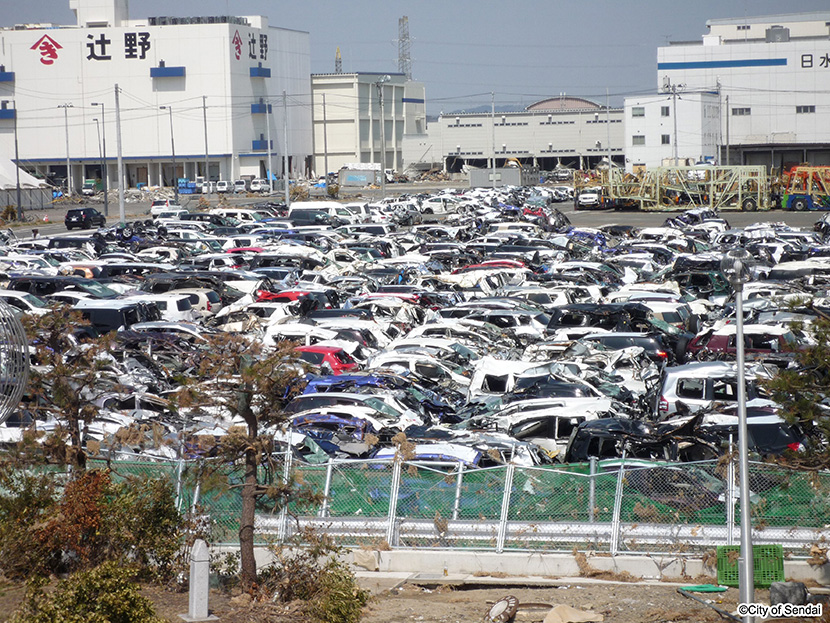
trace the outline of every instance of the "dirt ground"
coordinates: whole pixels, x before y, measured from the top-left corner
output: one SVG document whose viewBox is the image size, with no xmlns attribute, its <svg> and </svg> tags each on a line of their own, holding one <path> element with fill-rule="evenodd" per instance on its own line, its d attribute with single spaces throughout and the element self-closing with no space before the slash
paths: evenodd
<svg viewBox="0 0 830 623">
<path fill-rule="evenodd" d="M 605 622 L 624 623 L 718 622 L 723 620 L 714 610 L 680 595 L 675 585 L 610 582 L 582 582 L 579 578 L 558 587 L 530 588 L 517 585 L 506 587 L 493 584 L 473 587 L 463 586 L 417 585 L 402 581 L 379 581 L 363 577 L 359 582 L 374 594 L 360 623 L 481 623 L 492 605 L 507 595 L 514 595 L 521 604 L 564 604 L 602 614 Z M 223 623 L 300 623 L 296 605 L 252 604 L 247 597 L 212 590 L 209 603 L 211 612 Z M 188 611 L 188 595 L 153 587 L 144 587 L 142 592 L 154 603 L 157 614 L 166 621 L 178 623 L 182 620 L 179 615 Z M 24 595 L 22 586 L 0 583 L 0 622 L 8 620 Z M 734 612 L 738 590 L 730 587 L 725 593 L 697 594 L 701 598 L 728 612 Z M 521 607 L 515 621 L 520 622 L 542 621 L 547 611 L 545 607 Z M 768 603 L 768 591 L 756 590 L 756 600 Z M 780 623 L 796 619 L 776 619 Z M 826 613 L 823 621 L 830 621 Z"/>
</svg>

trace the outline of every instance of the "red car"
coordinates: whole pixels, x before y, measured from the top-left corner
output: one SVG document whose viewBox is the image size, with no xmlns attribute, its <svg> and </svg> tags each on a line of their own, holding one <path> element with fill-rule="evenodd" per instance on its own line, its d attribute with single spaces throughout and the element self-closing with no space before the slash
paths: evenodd
<svg viewBox="0 0 830 623">
<path fill-rule="evenodd" d="M 339 347 L 329 346 L 319 346 L 314 345 L 298 347 L 294 350 L 299 353 L 299 359 L 320 368 L 324 374 L 332 374 L 337 375 L 357 371 L 359 368 L 358 364 L 346 351 Z"/>
</svg>

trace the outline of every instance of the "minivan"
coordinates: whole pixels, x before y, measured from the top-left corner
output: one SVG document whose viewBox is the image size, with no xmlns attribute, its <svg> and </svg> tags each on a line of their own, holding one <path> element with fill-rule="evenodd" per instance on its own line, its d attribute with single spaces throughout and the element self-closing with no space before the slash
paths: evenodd
<svg viewBox="0 0 830 623">
<path fill-rule="evenodd" d="M 269 183 L 267 179 L 262 179 L 258 178 L 251 181 L 250 186 L 250 190 L 253 192 L 270 192 L 271 188 Z"/>
<path fill-rule="evenodd" d="M 230 190 L 231 186 L 230 182 L 225 180 L 221 180 L 216 183 L 216 193 L 226 193 Z"/>
<path fill-rule="evenodd" d="M 247 185 L 245 180 L 235 180 L 233 184 L 233 192 L 238 193 L 243 193 L 247 191 Z"/>
</svg>

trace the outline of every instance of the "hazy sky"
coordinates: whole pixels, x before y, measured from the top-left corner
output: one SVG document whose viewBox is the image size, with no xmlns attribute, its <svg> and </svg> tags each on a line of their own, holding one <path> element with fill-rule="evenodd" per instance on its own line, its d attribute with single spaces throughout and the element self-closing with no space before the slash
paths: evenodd
<svg viewBox="0 0 830 623">
<path fill-rule="evenodd" d="M 406 15 L 409 20 L 413 77 L 425 83 L 429 113 L 460 110 L 490 103 L 490 92 L 495 92 L 496 103 L 525 104 L 564 92 L 604 102 L 608 89 L 613 104 L 621 103 L 622 95 L 656 91 L 656 48 L 669 41 L 700 40 L 707 19 L 830 10 L 829 0 L 802 0 L 792 3 L 769 0 L 595 0 L 591 2 L 568 0 L 501 1 L 485 0 L 381 0 L 277 2 L 273 0 L 133 0 L 130 6 L 131 19 L 152 16 L 267 15 L 271 25 L 306 31 L 311 35 L 311 68 L 314 73 L 333 72 L 336 47 L 341 49 L 344 71 L 397 72 L 398 19 Z M 0 26 L 38 22 L 75 24 L 68 0 L 0 0 Z"/>
</svg>

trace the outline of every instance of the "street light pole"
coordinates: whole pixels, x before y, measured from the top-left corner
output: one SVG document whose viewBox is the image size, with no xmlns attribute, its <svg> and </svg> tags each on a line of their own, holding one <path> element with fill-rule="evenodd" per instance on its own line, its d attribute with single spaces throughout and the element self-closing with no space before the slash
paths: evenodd
<svg viewBox="0 0 830 623">
<path fill-rule="evenodd" d="M 379 102 L 380 120 L 380 151 L 381 169 L 380 173 L 381 183 L 381 199 L 386 198 L 386 186 L 385 165 L 386 161 L 385 130 L 384 104 L 383 93 L 383 84 L 392 79 L 389 75 L 385 75 L 376 82 Z"/>
<path fill-rule="evenodd" d="M 68 109 L 74 106 L 70 103 L 65 103 L 57 106 L 64 109 L 65 123 L 66 158 L 67 182 L 67 192 L 70 197 L 72 195 L 71 172 L 69 145 L 68 122 Z"/>
<path fill-rule="evenodd" d="M 109 217 L 108 204 L 108 173 L 106 161 L 106 148 L 105 115 L 105 107 L 103 103 L 93 102 L 92 105 L 101 107 L 101 136 L 99 139 L 103 145 L 102 150 L 102 175 L 104 198 L 104 215 Z"/>
<path fill-rule="evenodd" d="M 98 118 L 93 118 L 96 124 L 99 152 L 99 157 L 101 161 L 102 171 L 102 177 L 105 177 L 105 173 L 103 171 L 104 163 L 104 159 L 101 144 L 101 130 Z M 105 209 L 105 216 L 106 214 L 106 207 Z"/>
<path fill-rule="evenodd" d="M 20 176 L 20 166 L 18 142 L 18 114 L 17 103 L 15 99 L 14 106 L 14 126 L 13 124 L 14 134 L 15 162 L 16 178 L 16 189 L 17 215 L 18 221 L 23 221 L 23 213 L 21 197 Z"/>
<path fill-rule="evenodd" d="M 747 416 L 746 403 L 744 334 L 743 325 L 743 285 L 749 278 L 749 270 L 752 257 L 750 253 L 741 247 L 730 251 L 722 258 L 721 265 L 722 270 L 735 289 L 736 305 L 737 395 L 739 421 L 738 428 L 739 456 L 739 473 L 740 519 L 741 529 L 739 565 L 739 583 L 740 603 L 754 603 L 754 555 L 752 547 L 750 495 L 749 476 Z M 754 617 L 747 615 L 743 620 L 747 623 L 752 623 Z"/>
<path fill-rule="evenodd" d="M 173 172 L 173 182 L 175 202 L 178 206 L 179 200 L 177 172 L 175 146 L 173 128 L 172 106 L 160 106 L 160 110 L 167 110 L 169 114 L 171 143 L 172 158 Z"/>
</svg>

